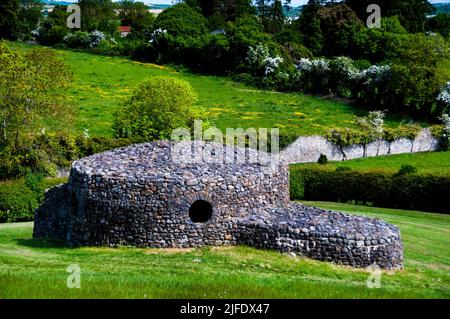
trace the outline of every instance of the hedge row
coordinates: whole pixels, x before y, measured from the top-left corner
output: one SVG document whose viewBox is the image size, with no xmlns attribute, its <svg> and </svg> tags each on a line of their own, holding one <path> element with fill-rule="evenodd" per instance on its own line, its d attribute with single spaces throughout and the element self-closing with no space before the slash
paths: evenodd
<svg viewBox="0 0 450 319">
<path fill-rule="evenodd" d="M 60 178 L 46 179 L 30 177 L 27 177 L 12 181 L 0 181 L 0 223 L 7 222 L 21 222 L 33 220 L 35 209 L 39 206 L 42 201 L 45 190 L 61 183 L 65 182 L 66 178 Z"/>
<path fill-rule="evenodd" d="M 450 193 L 450 174 L 403 174 L 378 171 L 332 170 L 328 168 L 292 168 L 290 173 L 291 193 L 291 199 L 296 200 L 327 201 L 348 203 L 352 202 L 372 205 L 380 207 L 428 211 L 450 214 L 450 207 L 448 197 Z"/>
</svg>

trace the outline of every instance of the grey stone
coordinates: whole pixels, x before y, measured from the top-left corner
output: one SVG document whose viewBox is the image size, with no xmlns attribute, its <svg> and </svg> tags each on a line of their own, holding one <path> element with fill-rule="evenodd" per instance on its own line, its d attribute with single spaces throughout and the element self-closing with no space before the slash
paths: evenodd
<svg viewBox="0 0 450 319">
<path fill-rule="evenodd" d="M 162 141 L 131 146 L 95 155 L 73 163 L 68 184 L 58 186 L 46 192 L 44 204 L 35 211 L 34 238 L 52 238 L 64 240 L 71 246 L 109 246 L 114 247 L 125 245 L 162 248 L 173 247 L 194 247 L 244 244 L 260 248 L 271 249 L 321 260 L 358 267 L 366 267 L 375 263 L 384 268 L 397 268 L 403 265 L 403 249 L 399 229 L 383 221 L 313 208 L 289 201 L 289 181 L 287 163 L 282 161 L 277 169 L 268 173 L 263 165 L 247 163 L 177 163 L 172 156 L 174 142 Z M 191 210 L 195 211 L 195 203 L 208 203 L 211 208 L 209 219 L 199 222 L 191 218 Z M 215 151 L 235 155 L 240 152 L 262 156 L 268 156 L 253 150 L 231 148 L 215 144 Z M 194 142 L 187 145 L 189 151 L 199 146 L 202 152 L 209 143 Z M 372 254 L 364 253 L 371 250 Z"/>
</svg>

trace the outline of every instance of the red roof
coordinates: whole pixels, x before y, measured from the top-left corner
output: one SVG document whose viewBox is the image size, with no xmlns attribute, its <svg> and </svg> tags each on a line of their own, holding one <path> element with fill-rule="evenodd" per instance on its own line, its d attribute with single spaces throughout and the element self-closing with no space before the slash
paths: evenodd
<svg viewBox="0 0 450 319">
<path fill-rule="evenodd" d="M 131 32 L 131 26 L 119 26 L 119 32 Z"/>
</svg>

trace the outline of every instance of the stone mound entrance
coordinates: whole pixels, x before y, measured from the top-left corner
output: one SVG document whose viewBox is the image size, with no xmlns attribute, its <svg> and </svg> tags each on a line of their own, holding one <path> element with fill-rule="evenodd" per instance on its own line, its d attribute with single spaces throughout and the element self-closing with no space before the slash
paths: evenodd
<svg viewBox="0 0 450 319">
<path fill-rule="evenodd" d="M 205 223 L 209 221 L 211 219 L 213 211 L 211 204 L 206 201 L 202 200 L 198 200 L 193 203 L 189 209 L 189 216 L 192 222 L 197 223 Z"/>
</svg>

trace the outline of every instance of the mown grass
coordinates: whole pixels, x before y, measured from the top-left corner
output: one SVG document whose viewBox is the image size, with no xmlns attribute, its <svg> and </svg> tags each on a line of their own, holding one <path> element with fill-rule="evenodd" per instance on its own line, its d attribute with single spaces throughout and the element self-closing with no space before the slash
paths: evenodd
<svg viewBox="0 0 450 319">
<path fill-rule="evenodd" d="M 73 86 L 69 91 L 69 95 L 78 115 L 75 126 L 79 133 L 85 128 L 89 129 L 92 136 L 112 136 L 111 125 L 113 121 L 113 115 L 121 102 L 129 96 L 135 86 L 146 78 L 157 75 L 165 75 L 177 77 L 184 79 L 191 83 L 199 96 L 198 104 L 209 110 L 209 117 L 213 124 L 222 130 L 228 128 L 279 128 L 283 134 L 306 135 L 322 134 L 332 127 L 353 127 L 356 116 L 362 116 L 367 113 L 364 109 L 355 107 L 341 102 L 293 93 L 283 93 L 259 90 L 231 81 L 228 77 L 205 76 L 194 74 L 171 67 L 131 61 L 125 58 L 100 56 L 70 51 L 59 51 L 73 71 L 74 79 Z M 16 50 L 29 50 L 31 46 L 18 43 L 10 43 Z M 398 119 L 388 118 L 388 125 L 398 124 Z"/>
<path fill-rule="evenodd" d="M 380 170 L 392 172 L 396 172 L 400 169 L 402 165 L 411 165 L 417 168 L 419 173 L 443 173 L 450 172 L 450 151 L 446 151 L 444 152 L 430 152 L 384 156 L 374 157 L 337 162 L 330 162 L 326 165 L 331 168 L 344 167 L 348 167 L 362 171 L 373 170 Z M 313 163 L 309 164 L 296 164 L 292 167 L 300 167 L 304 165 L 313 166 L 319 166 L 319 164 Z"/>
<path fill-rule="evenodd" d="M 127 248 L 81 248 L 71 249 L 55 244 L 31 239 L 32 223 L 0 224 L 0 298 L 450 298 L 450 216 L 442 215 L 326 203 L 311 203 L 318 206 L 383 218 L 398 225 L 401 229 L 405 244 L 405 270 L 393 272 L 383 272 L 380 289 L 370 289 L 365 285 L 370 272 L 301 258 L 294 258 L 274 252 L 242 247 L 220 248 L 206 248 L 183 251 Z M 67 289 L 66 284 L 67 275 L 66 269 L 70 264 L 78 264 L 81 268 L 81 289 Z"/>
</svg>

